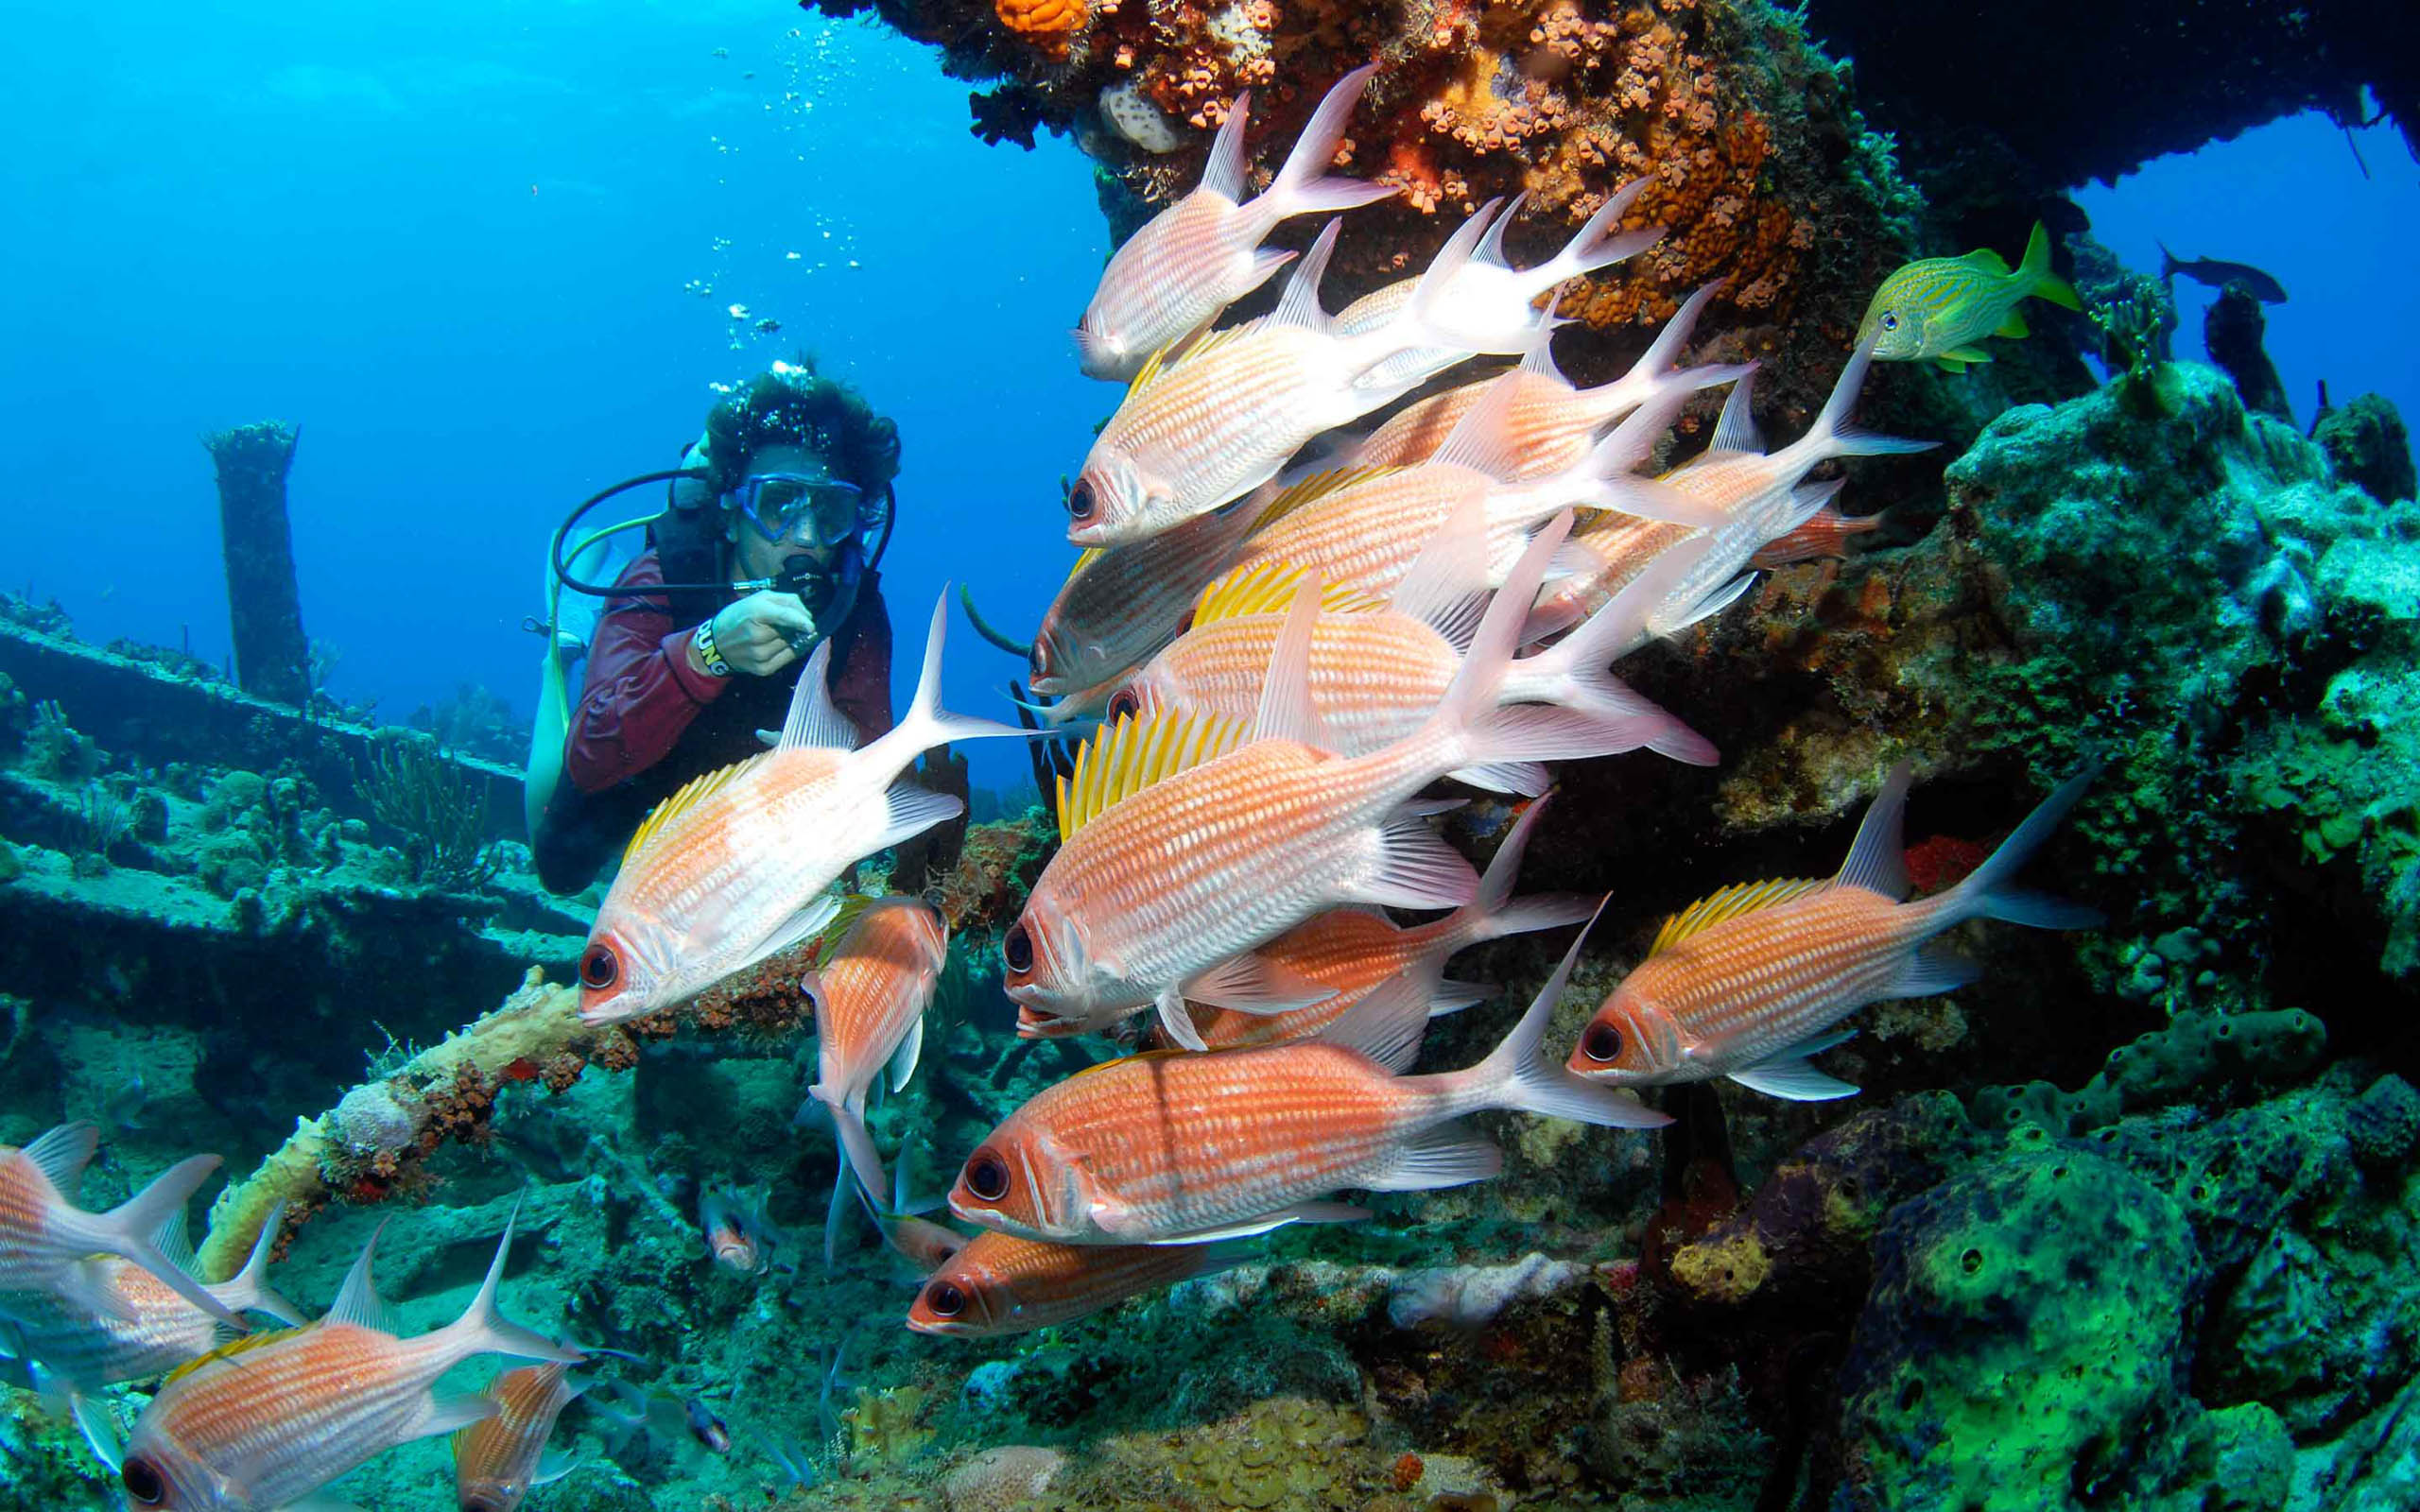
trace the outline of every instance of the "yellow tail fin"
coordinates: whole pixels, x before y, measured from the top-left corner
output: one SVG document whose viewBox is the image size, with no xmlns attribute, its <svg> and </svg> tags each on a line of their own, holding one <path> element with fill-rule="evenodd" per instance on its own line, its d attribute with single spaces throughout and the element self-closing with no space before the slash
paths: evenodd
<svg viewBox="0 0 2420 1512">
<path fill-rule="evenodd" d="M 2031 294 L 2070 310 L 2082 311 L 2081 301 L 2069 284 L 2051 271 L 2049 239 L 2046 228 L 2038 221 L 2033 228 L 2018 272 L 2031 276 Z"/>
</svg>

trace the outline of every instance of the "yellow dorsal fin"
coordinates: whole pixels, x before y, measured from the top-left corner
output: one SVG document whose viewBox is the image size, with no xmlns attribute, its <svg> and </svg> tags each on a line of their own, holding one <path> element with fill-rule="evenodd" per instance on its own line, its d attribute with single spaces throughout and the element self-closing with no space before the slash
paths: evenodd
<svg viewBox="0 0 2420 1512">
<path fill-rule="evenodd" d="M 165 1378 L 165 1383 L 173 1383 L 216 1361 L 233 1357 L 267 1344 L 291 1337 L 318 1325 L 312 1324 L 247 1333 L 227 1341 L 209 1352 L 174 1367 Z"/>
<path fill-rule="evenodd" d="M 1079 752 L 1074 775 L 1060 778 L 1057 784 L 1059 826 L 1063 842 L 1073 837 L 1083 826 L 1125 799 L 1164 779 L 1223 755 L 1243 744 L 1249 733 L 1248 721 L 1198 712 L 1166 712 L 1128 715 L 1086 743 Z"/>
<path fill-rule="evenodd" d="M 1106 548 L 1098 547 L 1090 547 L 1081 551 L 1067 575 L 1067 581 L 1071 582 L 1102 555 Z"/>
<path fill-rule="evenodd" d="M 2012 271 L 2002 256 L 1989 249 L 1979 249 L 1957 260 L 1961 263 L 1982 271 L 1999 275 L 2007 275 Z"/>
<path fill-rule="evenodd" d="M 757 758 L 752 758 L 695 778 L 650 812 L 633 833 L 625 850 L 622 863 L 626 868 L 637 857 L 646 845 L 672 821 L 727 784 L 735 775 Z"/>
<path fill-rule="evenodd" d="M 1130 382 L 1127 392 L 1131 396 L 1140 392 L 1165 374 L 1184 363 L 1206 354 L 1230 341 L 1249 327 L 1237 326 L 1181 337 L 1154 351 Z"/>
<path fill-rule="evenodd" d="M 1288 487 L 1266 507 L 1253 527 L 1253 532 L 1264 530 L 1294 511 L 1310 503 L 1351 485 L 1389 475 L 1403 469 L 1392 466 L 1336 469 L 1312 474 Z"/>
<path fill-rule="evenodd" d="M 1828 879 L 1774 879 L 1729 885 L 1715 891 L 1665 921 L 1649 951 L 1651 956 L 1718 923 L 1793 900 L 1828 886 Z"/>
<path fill-rule="evenodd" d="M 1273 558 L 1238 567 L 1212 581 L 1197 599 L 1191 621 L 1191 627 L 1249 615 L 1282 614 L 1289 610 L 1305 573 L 1303 568 Z M 1323 613 L 1366 613 L 1384 609 L 1384 602 L 1346 582 L 1324 583 L 1320 596 Z"/>
</svg>

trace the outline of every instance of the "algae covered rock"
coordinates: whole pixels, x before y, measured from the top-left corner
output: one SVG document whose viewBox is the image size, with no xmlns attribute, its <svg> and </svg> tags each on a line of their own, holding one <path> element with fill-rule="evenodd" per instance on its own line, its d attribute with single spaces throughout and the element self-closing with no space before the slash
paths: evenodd
<svg viewBox="0 0 2420 1512">
<path fill-rule="evenodd" d="M 1851 1469 L 1844 1504 L 1858 1508 L 2043 1509 L 2099 1503 L 2140 1474 L 2144 1445 L 2157 1442 L 2179 1412 L 2188 1323 L 2206 1277 L 2183 1209 L 2169 1194 L 2114 1162 L 2079 1148 L 2011 1155 L 1955 1178 L 1893 1212 L 1877 1239 L 1876 1280 L 1843 1374 L 1843 1433 Z"/>
</svg>

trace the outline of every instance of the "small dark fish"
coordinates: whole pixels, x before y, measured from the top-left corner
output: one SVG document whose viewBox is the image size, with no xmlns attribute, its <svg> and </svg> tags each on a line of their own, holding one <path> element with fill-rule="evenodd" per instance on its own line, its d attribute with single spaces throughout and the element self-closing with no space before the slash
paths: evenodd
<svg viewBox="0 0 2420 1512">
<path fill-rule="evenodd" d="M 755 320 L 753 328 L 757 333 L 768 335 L 777 333 L 782 329 L 781 323 L 776 318 L 767 317 Z"/>
<path fill-rule="evenodd" d="M 133 1074 L 104 1101 L 103 1117 L 110 1125 L 130 1131 L 142 1129 L 144 1117 L 147 1105 L 147 1091 L 142 1075 L 138 1072 Z"/>
<path fill-rule="evenodd" d="M 2257 301 L 2266 303 L 2286 303 L 2288 297 L 2280 283 L 2267 272 L 2244 264 L 2213 259 L 2179 260 L 2161 243 L 2163 261 L 2161 276 L 2164 281 L 2180 274 L 2221 291 L 2230 284 L 2239 284 Z"/>
<path fill-rule="evenodd" d="M 699 1443 L 717 1455 L 729 1454 L 732 1442 L 727 1425 L 707 1406 L 702 1399 L 693 1398 L 685 1403 L 688 1430 Z"/>
</svg>

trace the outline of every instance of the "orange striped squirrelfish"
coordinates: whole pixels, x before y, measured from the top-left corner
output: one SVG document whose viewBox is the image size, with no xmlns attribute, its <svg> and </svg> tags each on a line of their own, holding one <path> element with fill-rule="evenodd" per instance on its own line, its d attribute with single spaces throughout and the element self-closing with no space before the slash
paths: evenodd
<svg viewBox="0 0 2420 1512">
<path fill-rule="evenodd" d="M 74 1393 L 88 1393 L 112 1383 L 150 1378 L 209 1352 L 227 1337 L 224 1326 L 144 1268 L 113 1256 L 95 1256 L 77 1263 L 76 1283 L 59 1297 L 13 1299 L 8 1311 L 25 1351 Z M 287 1326 L 302 1323 L 302 1315 L 269 1284 L 265 1274 L 281 1232 L 283 1203 L 268 1215 L 243 1268 L 224 1283 L 203 1283 L 208 1293 L 228 1312 L 260 1312 Z M 159 1243 L 173 1261 L 186 1257 L 182 1209 L 163 1229 Z"/>
<path fill-rule="evenodd" d="M 1397 1075 L 1417 1047 L 1428 1012 L 1423 994 L 1392 989 L 1374 994 L 1318 1040 L 1207 1054 L 1155 1052 L 1097 1065 L 1038 1093 L 988 1136 L 964 1164 L 949 1199 L 959 1217 L 1017 1237 L 1074 1244 L 1201 1243 L 1258 1233 L 1295 1221 L 1345 1221 L 1362 1214 L 1321 1199 L 1340 1189 L 1416 1191 L 1489 1178 L 1501 1167 L 1500 1152 L 1455 1122 L 1480 1109 L 1518 1110 L 1608 1125 L 1644 1127 L 1668 1122 L 1613 1089 L 1580 1080 L 1539 1055 L 1540 1043 L 1581 946 L 1579 940 L 1499 1048 L 1470 1069 L 1439 1074 Z"/>
<path fill-rule="evenodd" d="M 1670 522 L 1685 528 L 1719 526 L 1728 516 L 1719 506 L 1686 497 L 1663 484 L 1632 475 L 1687 400 L 1687 387 L 1669 384 L 1634 412 L 1571 469 L 1542 478 L 1519 481 L 1519 440 L 1505 428 L 1514 393 L 1495 388 L 1463 419 L 1446 446 L 1426 463 L 1393 471 L 1323 474 L 1275 504 L 1235 558 L 1236 569 L 1275 560 L 1320 573 L 1325 580 L 1380 597 L 1392 596 L 1412 565 L 1460 509 L 1477 503 L 1488 528 L 1489 587 L 1498 582 L 1534 526 L 1568 507 L 1608 510 Z"/>
<path fill-rule="evenodd" d="M 1489 543 L 1482 507 L 1467 500 L 1404 577 L 1387 607 L 1369 608 L 1367 600 L 1332 594 L 1314 632 L 1308 673 L 1311 699 L 1340 755 L 1367 754 L 1411 734 L 1435 709 L 1459 668 L 1487 578 Z M 1189 710 L 1245 719 L 1256 710 L 1285 615 L 1265 610 L 1285 603 L 1304 575 L 1284 563 L 1265 561 L 1227 576 L 1202 594 L 1189 628 L 1107 704 L 1110 718 L 1133 710 Z M 1549 649 L 1512 662 L 1496 690 L 1499 704 L 1547 703 L 1599 715 L 1648 715 L 1660 712 L 1604 670 L 1616 648 L 1636 640 L 1641 620 L 1693 558 L 1675 556 L 1644 586 L 1609 605 Z M 1713 747 L 1675 719 L 1643 744 L 1676 759 L 1708 765 L 1717 758 Z M 1481 769 L 1453 774 L 1461 781 L 1499 791 L 1541 792 L 1542 773 Z"/>
<path fill-rule="evenodd" d="M 1457 769 L 1499 763 L 1571 759 L 1633 747 L 1668 726 L 1669 716 L 1599 718 L 1545 706 L 1498 707 L 1495 693 L 1547 559 L 1569 525 L 1566 517 L 1542 532 L 1489 609 L 1440 708 L 1413 735 L 1362 758 L 1332 755 L 1307 692 L 1307 659 L 1319 610 L 1316 582 L 1299 590 L 1254 725 L 1200 715 L 1124 719 L 1087 745 L 1059 799 L 1063 842 L 1002 940 L 1006 993 L 1021 1005 L 1019 1033 L 1033 1038 L 1104 1029 L 1150 1005 L 1174 1043 L 1199 1047 L 1184 1000 L 1274 1012 L 1322 1000 L 1330 989 L 1273 974 L 1273 965 L 1246 954 L 1324 909 L 1356 903 L 1413 908 L 1457 908 L 1477 895 L 1477 874 L 1424 821 L 1438 806 L 1418 799 L 1426 785 Z"/>
<path fill-rule="evenodd" d="M 634 835 L 579 962 L 581 1019 L 590 1023 L 614 1022 L 678 1001 L 813 936 L 831 922 L 840 904 L 824 890 L 853 863 L 961 812 L 962 802 L 896 780 L 919 755 L 934 746 L 966 739 L 1027 734 L 1014 728 L 945 712 L 939 701 L 947 593 L 933 612 L 920 680 L 910 709 L 892 730 L 856 749 L 856 727 L 833 705 L 825 680 L 831 643 L 821 645 L 801 674 L 786 725 L 774 747 L 697 780 L 657 807 Z"/>
<path fill-rule="evenodd" d="M 1664 327 L 1647 352 L 1622 378 L 1585 389 L 1576 388 L 1555 364 L 1551 351 L 1552 313 L 1521 365 L 1501 375 L 1417 400 L 1400 409 L 1356 446 L 1340 465 L 1364 468 L 1410 465 L 1430 459 L 1495 385 L 1513 389 L 1507 421 L 1520 481 L 1541 478 L 1572 467 L 1589 451 L 1597 433 L 1632 412 L 1668 383 L 1684 382 L 1699 389 L 1736 380 L 1746 372 L 1745 365 L 1710 366 L 1673 370 L 1699 316 L 1720 284 L 1702 287 Z"/>
<path fill-rule="evenodd" d="M 1078 710 L 1094 711 L 1118 682 L 1171 640 L 1201 591 L 1229 566 L 1246 537 L 1281 491 L 1272 485 L 1234 506 L 1196 518 L 1143 541 L 1082 553 L 1042 619 L 1029 652 L 1030 689 Z"/>
<path fill-rule="evenodd" d="M 587 1357 L 505 1319 L 495 1301 L 511 1233 L 510 1222 L 476 1297 L 457 1322 L 407 1340 L 387 1331 L 371 1274 L 375 1235 L 353 1268 L 328 1315 L 303 1328 L 246 1338 L 183 1366 L 170 1377 L 135 1425 L 121 1471 L 124 1486 L 136 1506 L 195 1512 L 233 1512 L 289 1506 L 377 1454 L 403 1443 L 455 1431 L 496 1414 L 497 1403 L 480 1396 L 439 1400 L 433 1383 L 461 1362 L 485 1353 L 579 1365 Z"/>
<path fill-rule="evenodd" d="M 554 1362 L 510 1370 L 497 1378 L 482 1396 L 495 1404 L 495 1415 L 458 1430 L 453 1438 L 458 1512 L 515 1512 L 532 1488 L 564 1477 L 579 1466 L 568 1454 L 547 1452 L 545 1447 L 562 1411 L 588 1389 L 589 1382 L 572 1380 L 568 1363 Z"/>
<path fill-rule="evenodd" d="M 1284 220 L 1309 214 L 1347 211 L 1393 196 L 1394 188 L 1324 176 L 1375 63 L 1351 72 L 1330 89 L 1268 190 L 1248 200 L 1243 198 L 1247 162 L 1243 135 L 1250 107 L 1250 91 L 1238 94 L 1211 146 L 1200 185 L 1140 227 L 1113 255 L 1075 333 L 1082 370 L 1091 378 L 1130 380 L 1151 353 L 1208 325 L 1225 307 L 1253 291 L 1295 255 L 1289 251 L 1260 249 L 1260 243 Z"/>
<path fill-rule="evenodd" d="M 1751 569 L 1767 570 L 1806 561 L 1848 556 L 1847 541 L 1850 538 L 1879 529 L 1884 513 L 1854 517 L 1845 515 L 1828 502 L 1798 527 L 1770 542 L 1750 559 Z"/>
<path fill-rule="evenodd" d="M 840 1150 L 870 1202 L 880 1202 L 884 1184 L 883 1164 L 864 1122 L 868 1091 L 888 1064 L 890 1090 L 899 1091 L 912 1075 L 921 1051 L 924 1012 L 936 991 L 946 956 L 948 930 L 938 910 L 917 899 L 889 898 L 869 904 L 821 965 L 801 983 L 815 1015 L 820 1072 L 807 1095 L 830 1109 L 839 1135 Z"/>
<path fill-rule="evenodd" d="M 1232 1247 L 1210 1245 L 1067 1245 L 1029 1240 L 988 1230 L 972 1239 L 923 1284 L 906 1320 L 915 1332 L 956 1337 L 997 1337 L 1071 1322 L 1219 1268 L 1235 1255 Z"/>
<path fill-rule="evenodd" d="M 1968 878 L 1941 893 L 1910 903 L 1901 833 L 1910 769 L 1894 766 L 1862 822 L 1844 865 L 1831 880 L 1772 880 L 1723 888 L 1667 921 L 1649 955 L 1608 997 L 1583 1031 L 1567 1062 L 1576 1074 L 1616 1086 L 1660 1085 L 1728 1077 L 1773 1096 L 1809 1101 L 1850 1095 L 1858 1090 L 1811 1067 L 1807 1057 L 1847 1038 L 1832 1026 L 1867 1002 L 1945 992 L 1976 979 L 1975 962 L 1925 942 L 1969 919 L 1989 918 L 2044 928 L 2083 928 L 2100 922 L 2098 912 L 2016 888 L 2014 876 L 2080 799 L 2095 774 L 2088 769 L 2060 785 Z"/>
<path fill-rule="evenodd" d="M 140 1266 L 173 1293 L 219 1322 L 241 1331 L 241 1317 L 161 1247 L 154 1237 L 182 1211 L 188 1199 L 221 1161 L 216 1155 L 195 1156 L 171 1165 L 128 1201 L 103 1214 L 78 1208 L 72 1196 L 98 1147 L 98 1129 L 87 1121 L 60 1125 L 22 1148 L 0 1146 L 0 1314 L 14 1313 L 21 1302 L 43 1306 L 57 1302 L 91 1308 L 125 1321 L 134 1321 L 133 1305 L 121 1295 L 91 1290 L 95 1279 L 78 1264 L 93 1255 L 116 1255 Z"/>
<path fill-rule="evenodd" d="M 1454 954 L 1489 940 L 1586 920 L 1594 902 L 1575 895 L 1542 895 L 1514 899 L 1512 890 L 1531 833 L 1548 799 L 1534 800 L 1509 830 L 1480 881 L 1478 896 L 1469 904 L 1431 923 L 1399 926 L 1379 910 L 1350 908 L 1324 913 L 1260 948 L 1259 954 L 1294 975 L 1334 989 L 1334 996 L 1303 1008 L 1270 1016 L 1205 1006 L 1192 1011 L 1204 1044 L 1215 1050 L 1281 1043 L 1314 1038 L 1392 979 L 1407 977 L 1412 990 L 1427 1000 L 1431 1016 L 1459 1010 L 1492 994 L 1490 987 L 1443 980 L 1444 965 Z"/>
<path fill-rule="evenodd" d="M 1445 368 L 1481 351 L 1525 352 L 1545 317 L 1535 310 L 1497 311 L 1492 299 L 1463 298 L 1454 277 L 1468 260 L 1482 215 L 1449 240 L 1397 316 L 1360 335 L 1341 335 L 1320 304 L 1318 287 L 1332 253 L 1339 223 L 1331 222 L 1294 271 L 1275 310 L 1253 322 L 1205 335 L 1171 358 L 1148 363 L 1097 438 L 1066 497 L 1069 541 L 1081 546 L 1111 545 L 1149 538 L 1240 497 L 1277 474 L 1312 438 L 1384 407 Z"/>
</svg>

